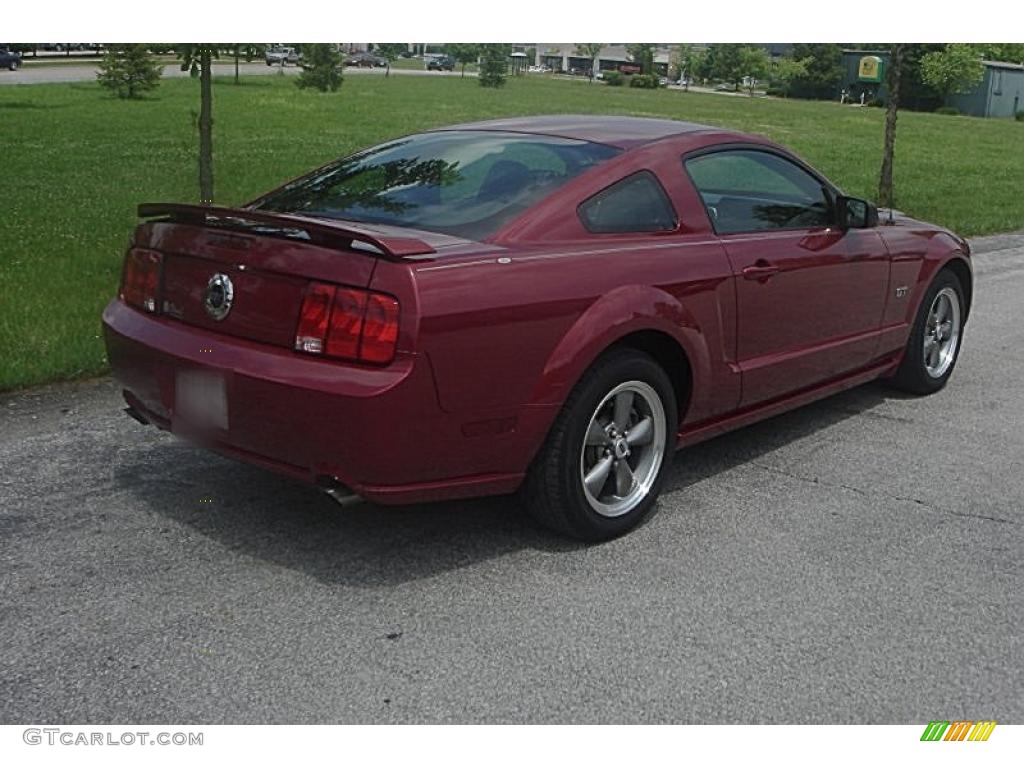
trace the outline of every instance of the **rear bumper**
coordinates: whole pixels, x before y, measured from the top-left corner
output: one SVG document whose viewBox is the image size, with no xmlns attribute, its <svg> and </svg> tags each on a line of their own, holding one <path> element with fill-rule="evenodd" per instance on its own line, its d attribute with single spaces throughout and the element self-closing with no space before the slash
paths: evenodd
<svg viewBox="0 0 1024 768">
<path fill-rule="evenodd" d="M 203 434 L 203 445 L 228 456 L 310 483 L 340 482 L 372 502 L 398 504 L 509 493 L 518 487 L 538 441 L 536 431 L 551 416 L 528 408 L 499 436 L 472 428 L 481 423 L 509 424 L 509 420 L 481 420 L 479 414 L 456 418 L 441 411 L 429 363 L 419 355 L 403 355 L 385 369 L 350 365 L 299 355 L 289 350 L 221 335 L 134 310 L 116 299 L 103 312 L 103 326 L 109 362 L 131 408 L 147 421 L 163 429 L 180 433 L 182 425 L 175 413 L 175 386 L 179 371 L 202 372 L 223 378 L 227 397 L 228 427 Z"/>
</svg>

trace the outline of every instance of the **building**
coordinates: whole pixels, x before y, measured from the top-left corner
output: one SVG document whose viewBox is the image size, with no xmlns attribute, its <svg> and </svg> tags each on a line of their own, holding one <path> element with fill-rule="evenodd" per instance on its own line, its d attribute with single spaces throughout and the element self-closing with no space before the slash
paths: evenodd
<svg viewBox="0 0 1024 768">
<path fill-rule="evenodd" d="M 990 61 L 984 61 L 985 73 L 980 84 L 967 93 L 957 94 L 951 98 L 950 104 L 964 114 L 988 117 L 1012 117 L 1024 109 L 1024 64 Z"/>
<path fill-rule="evenodd" d="M 553 71 L 581 74 L 589 73 L 595 62 L 579 53 L 577 44 L 563 43 L 537 43 L 532 44 L 536 51 L 534 64 L 538 66 L 549 66 Z M 623 67 L 630 68 L 636 65 L 628 54 L 626 43 L 604 45 L 597 59 L 598 71 L 619 70 Z M 655 49 L 654 66 L 657 73 L 663 75 L 667 74 L 671 51 L 671 46 L 664 44 L 658 44 Z"/>
<path fill-rule="evenodd" d="M 843 73 L 837 97 L 845 93 L 845 101 L 852 103 L 869 103 L 876 101 L 886 102 L 887 94 L 885 75 L 889 60 L 889 51 L 857 49 L 843 49 L 841 63 Z"/>
<path fill-rule="evenodd" d="M 969 91 L 951 96 L 950 105 L 964 114 L 981 117 L 1007 118 L 1024 109 L 1024 64 L 1018 64 L 985 60 L 983 79 Z M 841 93 L 845 92 L 847 102 L 854 103 L 868 103 L 875 101 L 885 103 L 888 96 L 885 81 L 889 58 L 889 51 L 847 49 L 842 52 L 842 79 L 839 87 Z"/>
</svg>

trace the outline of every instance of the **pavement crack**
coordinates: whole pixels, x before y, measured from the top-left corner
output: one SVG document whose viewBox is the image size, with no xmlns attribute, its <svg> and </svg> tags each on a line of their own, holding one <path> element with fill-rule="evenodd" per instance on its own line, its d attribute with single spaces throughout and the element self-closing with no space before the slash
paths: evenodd
<svg viewBox="0 0 1024 768">
<path fill-rule="evenodd" d="M 988 515 L 952 510 L 937 506 L 927 501 L 911 496 L 904 496 L 887 492 L 883 490 L 869 491 L 843 483 L 825 481 L 817 477 L 809 477 L 751 460 L 750 464 L 760 469 L 794 479 L 806 483 L 823 487 L 848 491 L 864 497 L 879 497 L 894 501 L 913 503 L 931 512 L 956 517 L 973 519 L 1017 526 L 1022 525 L 1019 521 Z"/>
</svg>

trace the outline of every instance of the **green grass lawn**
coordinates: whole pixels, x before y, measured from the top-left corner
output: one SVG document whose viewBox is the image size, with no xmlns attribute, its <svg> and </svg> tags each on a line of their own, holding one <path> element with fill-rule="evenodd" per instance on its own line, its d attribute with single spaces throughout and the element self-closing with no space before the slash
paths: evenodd
<svg viewBox="0 0 1024 768">
<path fill-rule="evenodd" d="M 0 165 L 4 186 L 0 231 L 0 390 L 100 372 L 106 367 L 99 326 L 100 310 L 116 290 L 124 248 L 136 219 L 135 206 L 142 201 L 195 201 L 198 197 L 195 126 L 199 83 L 185 79 L 164 81 L 153 97 L 139 102 L 117 101 L 91 83 L 0 87 Z M 236 205 L 306 170 L 371 143 L 428 127 L 479 118 L 546 112 L 601 112 L 687 119 L 766 134 L 800 152 L 850 194 L 871 197 L 875 191 L 882 139 L 883 111 L 824 103 L 751 99 L 669 91 L 647 91 L 539 77 L 514 78 L 502 91 L 482 90 L 474 78 L 349 76 L 338 94 L 302 93 L 287 76 L 246 77 L 237 87 L 230 78 L 217 79 L 215 90 L 215 133 L 216 201 Z M 1024 123 L 906 113 L 900 116 L 896 164 L 897 204 L 903 210 L 971 235 L 1023 228 Z"/>
</svg>

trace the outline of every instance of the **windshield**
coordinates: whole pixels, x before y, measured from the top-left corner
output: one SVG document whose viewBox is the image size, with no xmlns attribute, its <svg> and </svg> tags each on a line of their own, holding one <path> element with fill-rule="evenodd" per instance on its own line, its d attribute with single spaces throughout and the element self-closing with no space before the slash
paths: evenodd
<svg viewBox="0 0 1024 768">
<path fill-rule="evenodd" d="M 255 209 L 360 222 L 413 227 L 482 240 L 573 177 L 620 152 L 618 148 L 582 141 L 528 134 L 481 131 L 445 131 L 415 135 L 389 142 L 337 161 L 262 198 L 253 205 Z"/>
</svg>

